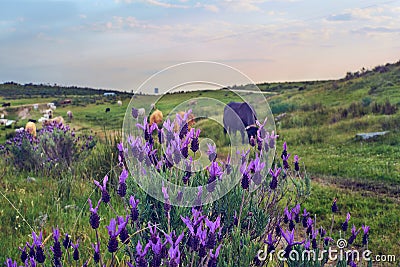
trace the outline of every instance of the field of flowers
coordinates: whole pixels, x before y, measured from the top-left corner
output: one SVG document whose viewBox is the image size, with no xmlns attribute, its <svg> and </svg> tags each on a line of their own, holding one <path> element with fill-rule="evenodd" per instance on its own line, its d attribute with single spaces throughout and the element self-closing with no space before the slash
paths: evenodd
<svg viewBox="0 0 400 267">
<path fill-rule="evenodd" d="M 315 259 L 291 259 L 294 253 L 302 254 L 306 251 L 316 253 L 336 243 L 332 231 L 340 227 L 343 232 L 343 240 L 349 247 L 357 244 L 362 249 L 368 248 L 369 226 L 350 224 L 351 216 L 348 212 L 345 221 L 338 226 L 334 216 L 338 211 L 337 199 L 331 199 L 332 225 L 324 227 L 317 224 L 317 217 L 301 206 L 310 193 L 310 180 L 296 154 L 292 156 L 286 143 L 277 150 L 278 156 L 273 163 L 273 168 L 267 169 L 268 153 L 275 153 L 277 135 L 268 132 L 261 126 L 258 131 L 257 140 L 245 151 L 237 151 L 239 164 L 232 164 L 233 159 L 219 160 L 215 147 L 209 146 L 207 153 L 209 161 L 207 168 L 199 173 L 192 172 L 193 158 L 199 149 L 199 132 L 193 128 L 189 131 L 185 120 L 179 133 L 174 133 L 167 120 L 162 131 L 158 130 L 155 124 L 151 125 L 145 123 L 136 125 L 144 135 L 128 138 L 127 144 L 117 142 L 116 164 L 100 181 L 92 180 L 97 189 L 86 201 L 78 224 L 86 224 L 79 232 L 65 225 L 62 229 L 56 225 L 32 229 L 31 239 L 19 247 L 18 258 L 6 258 L 5 266 L 37 266 L 41 264 L 52 266 L 222 266 L 247 266 L 278 265 L 278 259 L 272 254 L 280 248 L 288 266 L 321 266 L 329 262 L 328 255 Z M 48 172 L 54 168 L 62 172 L 81 159 L 81 153 L 96 146 L 93 137 L 76 136 L 68 127 L 60 124 L 43 128 L 35 139 L 22 130 L 3 149 L 6 158 L 20 171 L 31 171 L 32 166 L 18 163 L 27 161 L 20 158 L 25 156 L 34 161 L 34 165 L 47 176 L 56 177 L 58 172 Z M 147 165 L 164 177 L 166 181 L 176 181 L 183 184 L 207 184 L 199 189 L 197 196 L 189 207 L 172 206 L 171 202 L 183 200 L 183 192 L 174 193 L 172 188 L 163 186 L 159 189 L 164 199 L 163 203 L 142 192 L 129 174 L 125 158 L 129 150 L 140 167 Z M 233 173 L 238 173 L 241 181 L 234 189 L 222 198 L 209 204 L 203 204 L 209 195 Z M 336 266 L 357 266 L 356 260 L 352 257 L 337 261 Z M 172 171 L 181 161 L 186 163 L 183 171 Z M 167 148 L 164 153 L 156 149 L 156 145 L 166 144 Z M 261 257 L 259 252 L 264 246 L 266 256 Z M 50 157 L 55 150 L 61 158 Z M 258 190 L 250 191 L 251 186 L 259 186 Z M 362 263 L 372 267 L 372 262 Z M 22 149 L 31 153 L 21 153 Z"/>
</svg>

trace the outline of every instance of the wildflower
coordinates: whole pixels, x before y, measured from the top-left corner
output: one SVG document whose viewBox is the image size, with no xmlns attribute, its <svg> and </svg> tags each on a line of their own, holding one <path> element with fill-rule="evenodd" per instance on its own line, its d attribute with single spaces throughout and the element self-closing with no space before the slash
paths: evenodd
<svg viewBox="0 0 400 267">
<path fill-rule="evenodd" d="M 294 157 L 294 161 L 295 171 L 299 171 L 300 169 L 299 164 L 298 160 L 299 162 L 299 158 L 298 155 L 295 155 Z"/>
<path fill-rule="evenodd" d="M 21 252 L 20 258 L 22 262 L 25 262 L 27 260 L 28 256 L 27 252 L 26 251 L 27 246 L 26 244 L 23 248 L 19 247 L 19 249 Z"/>
<path fill-rule="evenodd" d="M 362 225 L 363 233 L 363 237 L 362 241 L 363 245 L 367 245 L 368 244 L 369 232 L 370 227 L 365 225 Z"/>
<path fill-rule="evenodd" d="M 287 144 L 285 141 L 283 144 L 283 150 L 281 156 L 281 157 L 283 160 L 285 156 L 286 158 L 288 154 L 287 153 Z"/>
<path fill-rule="evenodd" d="M 139 267 L 146 267 L 148 266 L 147 261 L 145 257 L 147 253 L 150 246 L 149 242 L 144 248 L 143 248 L 140 242 L 140 240 L 139 239 L 136 248 L 136 266 Z"/>
<path fill-rule="evenodd" d="M 326 234 L 326 230 L 321 226 L 319 230 L 320 237 L 323 238 L 324 238 Z"/>
<path fill-rule="evenodd" d="M 307 226 L 307 221 L 309 214 L 305 208 L 302 215 L 302 224 L 305 229 Z"/>
<path fill-rule="evenodd" d="M 93 208 L 91 199 L 89 198 L 88 200 L 90 208 L 91 215 L 90 216 L 89 220 L 90 224 L 93 229 L 97 229 L 99 226 L 100 222 L 100 218 L 97 212 L 98 212 L 98 209 L 101 202 L 101 198 L 98 202 L 96 207 L 94 208 Z"/>
<path fill-rule="evenodd" d="M 280 237 L 282 235 L 282 231 L 280 226 L 280 222 L 278 221 L 275 228 L 275 233 L 277 237 Z"/>
<path fill-rule="evenodd" d="M 342 225 L 342 227 L 341 225 L 343 231 L 347 231 L 348 227 L 348 223 L 351 217 L 350 213 L 347 213 L 346 219 L 344 223 Z"/>
<path fill-rule="evenodd" d="M 162 255 L 162 251 L 163 245 L 160 238 L 158 237 L 156 241 L 156 242 L 151 241 L 151 248 L 154 254 L 151 263 L 150 267 L 157 267 L 161 266 Z"/>
<path fill-rule="evenodd" d="M 167 193 L 167 188 L 163 186 L 162 187 L 162 191 L 165 202 L 164 203 L 164 209 L 167 214 L 169 214 L 169 213 L 171 209 L 171 208 L 168 192 Z"/>
<path fill-rule="evenodd" d="M 249 169 L 245 161 L 241 166 L 240 168 L 240 172 L 242 173 L 241 185 L 244 190 L 246 190 L 248 189 L 250 184 Z"/>
<path fill-rule="evenodd" d="M 191 142 L 190 146 L 192 151 L 195 153 L 198 151 L 199 147 L 199 141 L 198 139 L 201 132 L 199 128 L 196 132 L 194 128 L 192 128 L 190 134 L 189 134 L 191 137 Z"/>
<path fill-rule="evenodd" d="M 206 224 L 209 229 L 209 232 L 207 236 L 207 241 L 206 246 L 208 249 L 212 249 L 215 247 L 216 243 L 216 238 L 215 234 L 217 229 L 221 226 L 220 223 L 221 218 L 222 217 L 218 216 L 215 222 L 210 221 L 206 216 L 205 220 Z"/>
<path fill-rule="evenodd" d="M 35 260 L 39 263 L 43 263 L 45 261 L 46 257 L 43 250 L 42 245 L 42 233 L 41 231 L 38 237 L 35 232 L 32 232 L 33 242 L 32 246 L 33 245 L 34 245 L 36 250 L 35 256 Z"/>
<path fill-rule="evenodd" d="M 215 189 L 216 184 L 215 182 L 217 178 L 219 179 L 223 173 L 218 163 L 214 161 L 212 161 L 210 166 L 207 167 L 207 169 L 209 173 L 209 178 L 207 183 L 207 189 L 209 192 L 213 192 Z"/>
<path fill-rule="evenodd" d="M 192 161 L 192 157 L 190 157 L 189 160 L 185 161 L 186 169 L 185 167 L 184 177 L 183 175 L 182 180 L 184 184 L 188 184 L 189 179 L 191 176 L 192 175 L 191 170 Z"/>
<path fill-rule="evenodd" d="M 180 151 L 182 156 L 186 159 L 188 158 L 189 154 L 188 147 L 190 140 L 190 136 L 188 136 L 185 138 L 186 139 L 182 141 Z"/>
<path fill-rule="evenodd" d="M 358 236 L 359 230 L 358 232 L 354 224 L 353 225 L 353 226 L 351 230 L 351 235 L 348 241 L 349 244 L 352 244 L 356 238 L 357 234 Z"/>
<path fill-rule="evenodd" d="M 94 262 L 97 263 L 100 261 L 100 247 L 99 243 L 95 243 L 97 244 L 92 244 L 92 247 L 94 251 L 93 258 Z"/>
<path fill-rule="evenodd" d="M 267 250 L 267 254 L 268 254 L 275 250 L 275 245 L 277 241 L 277 239 L 273 239 L 272 237 L 272 233 L 269 233 L 267 239 L 268 240 L 264 240 L 264 243 L 268 245 Z"/>
<path fill-rule="evenodd" d="M 160 129 L 158 129 L 158 139 L 160 144 L 163 144 L 164 142 L 164 136 L 165 138 L 164 129 L 162 128 Z"/>
<path fill-rule="evenodd" d="M 308 235 L 312 234 L 313 224 L 313 220 L 310 218 L 308 218 L 307 223 L 307 228 L 306 232 Z"/>
<path fill-rule="evenodd" d="M 134 196 L 131 196 L 129 200 L 129 203 L 131 207 L 131 211 L 130 215 L 132 226 L 137 219 L 138 219 L 139 215 L 138 208 L 137 208 L 139 201 L 139 199 L 135 200 Z"/>
<path fill-rule="evenodd" d="M 197 197 L 194 201 L 194 207 L 199 210 L 201 209 L 202 203 L 202 196 L 203 192 L 202 190 L 203 190 L 202 186 L 198 186 L 198 190 Z"/>
<path fill-rule="evenodd" d="M 5 263 L 6 267 L 18 267 L 18 265 L 16 261 L 13 262 L 12 259 L 8 258 Z"/>
<path fill-rule="evenodd" d="M 311 244 L 312 242 L 312 247 L 313 249 L 317 249 L 318 247 L 317 241 L 316 239 L 318 232 L 317 230 L 313 231 L 312 230 L 311 240 L 312 238 Z"/>
<path fill-rule="evenodd" d="M 337 213 L 338 211 L 337 202 L 336 204 L 337 200 L 336 197 L 333 201 L 332 208 L 331 209 L 333 213 Z"/>
<path fill-rule="evenodd" d="M 219 245 L 216 250 L 214 255 L 211 249 L 209 254 L 210 256 L 208 263 L 208 267 L 215 267 L 217 266 L 218 258 L 219 253 L 222 245 Z"/>
<path fill-rule="evenodd" d="M 288 258 L 289 254 L 292 250 L 295 245 L 301 244 L 305 241 L 301 242 L 295 242 L 294 239 L 294 230 L 290 231 L 282 231 L 281 229 L 282 236 L 283 236 L 287 243 L 287 247 L 285 249 L 285 257 Z"/>
<path fill-rule="evenodd" d="M 255 145 L 255 140 L 253 136 L 251 136 L 250 139 L 249 143 L 253 148 Z"/>
<path fill-rule="evenodd" d="M 310 240 L 307 240 L 304 245 L 305 250 L 310 250 L 310 246 L 311 246 Z"/>
<path fill-rule="evenodd" d="M 138 109 L 137 109 L 133 107 L 132 106 L 132 110 L 131 113 L 133 118 L 137 119 L 138 117 Z"/>
<path fill-rule="evenodd" d="M 208 147 L 207 154 L 210 161 L 211 162 L 215 161 L 217 157 L 216 149 L 216 145 L 208 144 L 207 145 Z"/>
<path fill-rule="evenodd" d="M 288 160 L 291 154 L 285 154 L 287 155 L 282 155 L 283 165 L 284 169 L 289 169 L 290 166 L 289 165 Z"/>
<path fill-rule="evenodd" d="M 102 185 L 96 180 L 94 180 L 94 184 L 98 187 L 99 187 L 102 193 L 102 200 L 106 205 L 110 200 L 110 196 L 106 188 L 108 179 L 108 175 L 106 175 L 103 180 L 103 185 Z"/>
<path fill-rule="evenodd" d="M 78 251 L 79 245 L 79 241 L 77 241 L 76 244 L 71 243 L 71 245 L 74 250 L 73 255 L 73 259 L 76 261 L 78 261 L 80 256 L 79 253 L 79 249 Z"/>
<path fill-rule="evenodd" d="M 293 207 L 291 211 L 293 215 L 294 213 L 294 218 L 296 223 L 299 223 L 300 221 L 300 204 L 297 204 L 294 208 Z"/>
<path fill-rule="evenodd" d="M 261 184 L 262 180 L 262 177 L 261 172 L 264 168 L 266 164 L 266 163 L 262 161 L 258 155 L 257 155 L 255 159 L 252 161 L 254 170 L 254 174 L 252 178 L 252 179 L 256 185 L 257 185 Z"/>
<path fill-rule="evenodd" d="M 280 168 L 276 168 L 276 166 L 274 170 L 270 169 L 269 171 L 270 175 L 271 173 L 272 179 L 270 183 L 270 187 L 273 191 L 274 190 L 276 189 L 278 184 L 278 180 L 277 180 L 280 173 L 282 169 Z"/>
<path fill-rule="evenodd" d="M 170 258 L 169 266 L 173 266 L 175 267 L 179 266 L 180 262 L 180 257 L 179 244 L 182 240 L 184 236 L 184 232 L 182 232 L 179 236 L 175 238 L 175 231 L 174 231 L 169 234 L 165 234 L 166 239 L 167 241 L 171 246 L 168 251 Z"/>
<path fill-rule="evenodd" d="M 129 241 L 129 236 L 128 232 L 126 228 L 126 226 L 129 220 L 129 215 L 128 217 L 127 215 L 125 220 L 124 217 L 120 216 L 117 217 L 118 221 L 118 226 L 119 232 L 120 230 L 119 237 L 120 239 L 123 244 L 128 244 L 130 240 Z"/>
<path fill-rule="evenodd" d="M 118 247 L 118 242 L 117 237 L 120 233 L 122 229 L 123 228 L 119 227 L 117 229 L 117 223 L 115 219 L 113 217 L 110 221 L 110 224 L 107 226 L 106 227 L 108 230 L 109 238 L 108 247 L 108 251 L 111 253 L 113 253 L 117 251 Z"/>
<path fill-rule="evenodd" d="M 167 129 L 166 130 L 166 141 L 168 145 L 170 143 L 173 138 L 174 140 L 174 132 L 173 128 L 174 128 L 173 122 L 172 124 L 169 118 L 168 119 L 164 121 L 163 125 L 163 128 Z"/>
<path fill-rule="evenodd" d="M 334 240 L 330 237 L 324 237 L 324 245 L 327 246 L 328 246 L 330 241 L 331 242 Z"/>
<path fill-rule="evenodd" d="M 58 228 L 53 228 L 53 233 L 54 243 L 52 249 L 54 255 L 54 259 L 61 259 L 62 255 L 61 245 L 59 240 L 60 236 L 60 233 Z M 25 261 L 24 259 L 23 262 Z"/>
<path fill-rule="evenodd" d="M 124 168 L 121 173 L 119 177 L 119 184 L 117 192 L 119 196 L 124 197 L 125 197 L 127 188 L 126 181 L 127 178 L 129 173 L 128 172 L 125 168 Z"/>
<path fill-rule="evenodd" d="M 65 249 L 68 249 L 71 245 L 71 241 L 69 236 L 66 232 L 65 237 L 63 241 L 63 245 Z"/>
</svg>

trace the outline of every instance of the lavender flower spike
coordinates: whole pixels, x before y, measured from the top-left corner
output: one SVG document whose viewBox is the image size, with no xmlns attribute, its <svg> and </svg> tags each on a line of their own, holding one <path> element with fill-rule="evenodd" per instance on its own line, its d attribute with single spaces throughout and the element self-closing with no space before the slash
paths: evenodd
<svg viewBox="0 0 400 267">
<path fill-rule="evenodd" d="M 348 223 L 351 217 L 350 213 L 347 213 L 346 219 L 344 223 L 342 225 L 342 229 L 343 231 L 347 231 L 348 227 Z"/>
<path fill-rule="evenodd" d="M 218 258 L 219 253 L 222 245 L 219 245 L 216 250 L 214 255 L 211 249 L 209 253 L 210 257 L 208 264 L 208 267 L 215 267 L 217 266 Z"/>
<path fill-rule="evenodd" d="M 363 234 L 363 238 L 362 241 L 363 245 L 367 245 L 368 242 L 369 232 L 370 227 L 365 225 L 362 225 Z"/>
<path fill-rule="evenodd" d="M 96 180 L 94 180 L 94 184 L 98 187 L 99 187 L 102 193 L 102 201 L 107 204 L 110 200 L 110 196 L 106 188 L 108 180 L 108 175 L 106 175 L 103 180 L 103 185 L 102 185 Z"/>
<path fill-rule="evenodd" d="M 119 196 L 124 197 L 125 197 L 127 188 L 126 183 L 126 179 L 128 178 L 129 172 L 124 168 L 121 173 L 119 177 L 119 184 L 117 192 Z"/>
<path fill-rule="evenodd" d="M 88 201 L 90 208 L 91 215 L 90 216 L 89 220 L 90 224 L 93 229 L 97 229 L 99 226 L 100 222 L 100 218 L 97 212 L 98 212 L 99 207 L 101 202 L 101 199 L 99 199 L 99 200 L 96 207 L 93 208 L 92 202 L 90 198 L 89 197 Z"/>
<path fill-rule="evenodd" d="M 129 203 L 131 207 L 131 213 L 130 215 L 132 224 L 138 219 L 139 215 L 138 209 L 137 208 L 139 201 L 139 199 L 135 200 L 134 196 L 130 196 Z"/>
</svg>

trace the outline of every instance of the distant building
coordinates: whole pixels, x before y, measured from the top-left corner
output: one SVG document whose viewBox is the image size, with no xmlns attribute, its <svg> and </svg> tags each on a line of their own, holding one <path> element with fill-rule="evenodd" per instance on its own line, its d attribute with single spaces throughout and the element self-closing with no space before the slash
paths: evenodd
<svg viewBox="0 0 400 267">
<path fill-rule="evenodd" d="M 108 92 L 104 93 L 104 96 L 113 96 L 117 95 L 113 92 Z"/>
<path fill-rule="evenodd" d="M 159 93 L 159 89 L 158 88 L 154 88 L 154 94 L 158 94 Z"/>
</svg>

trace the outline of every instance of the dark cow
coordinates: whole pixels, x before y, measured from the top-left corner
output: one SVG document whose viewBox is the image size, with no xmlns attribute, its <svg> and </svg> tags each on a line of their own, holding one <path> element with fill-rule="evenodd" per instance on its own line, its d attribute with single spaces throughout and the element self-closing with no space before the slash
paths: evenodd
<svg viewBox="0 0 400 267">
<path fill-rule="evenodd" d="M 37 123 L 37 120 L 31 119 L 27 120 L 30 122 Z"/>
<path fill-rule="evenodd" d="M 110 112 L 110 108 L 106 108 L 105 110 L 106 114 L 108 112 Z"/>
<path fill-rule="evenodd" d="M 250 143 L 251 137 L 256 138 L 258 129 L 256 125 L 256 113 L 254 109 L 247 103 L 241 102 L 229 102 L 226 107 L 225 105 L 223 118 L 224 128 L 224 133 L 232 133 L 236 134 L 236 131 L 240 131 L 242 139 L 242 144 L 244 144 L 244 131 L 246 130 L 248 137 Z"/>
<path fill-rule="evenodd" d="M 8 103 L 4 103 L 3 102 L 2 107 L 10 107 L 11 105 L 11 103 L 9 102 Z"/>
</svg>

